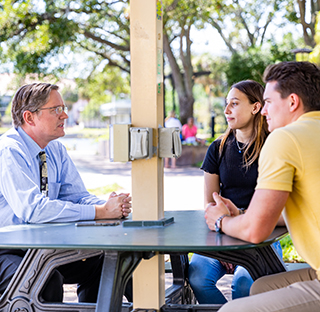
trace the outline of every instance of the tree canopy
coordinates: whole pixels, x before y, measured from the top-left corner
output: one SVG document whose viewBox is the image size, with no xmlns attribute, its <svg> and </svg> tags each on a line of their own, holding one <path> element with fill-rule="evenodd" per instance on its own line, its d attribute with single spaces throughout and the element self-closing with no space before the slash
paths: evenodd
<svg viewBox="0 0 320 312">
<path fill-rule="evenodd" d="M 58 74 L 73 70 L 81 79 L 115 79 L 115 75 L 110 75 L 110 68 L 118 68 L 125 76 L 130 74 L 130 0 L 0 0 L 0 22 L 1 62 L 13 62 L 15 72 L 24 75 L 28 73 L 49 74 Z M 313 31 L 315 27 L 314 18 L 319 6 L 317 0 L 310 0 L 310 9 L 306 8 L 306 0 L 212 0 L 162 0 L 164 21 L 164 51 L 179 99 L 181 121 L 185 122 L 188 117 L 193 115 L 194 94 L 193 89 L 195 79 L 204 71 L 202 66 L 193 62 L 191 32 L 194 28 L 200 29 L 206 25 L 210 25 L 216 29 L 232 54 L 247 53 L 248 50 L 260 48 L 274 35 L 270 33 L 270 25 L 277 29 L 287 22 L 301 23 L 306 34 L 304 37 L 305 41 L 309 38 L 312 46 Z M 307 22 L 307 17 L 310 12 L 312 21 Z M 113 83 L 101 84 L 108 88 Z"/>
<path fill-rule="evenodd" d="M 215 7 L 211 10 L 207 20 L 208 23 L 217 30 L 221 37 L 232 54 L 244 51 L 251 48 L 262 46 L 266 39 L 266 35 L 270 25 L 275 23 L 274 18 L 282 15 L 283 5 L 287 1 L 275 0 L 234 0 L 232 1 L 219 1 Z"/>
<path fill-rule="evenodd" d="M 85 55 L 88 66 L 87 71 L 93 70 L 98 66 L 108 63 L 108 66 L 115 66 L 128 73 L 130 69 L 130 55 L 129 26 L 127 9 L 129 0 L 115 1 L 83 0 L 72 1 L 56 0 L 32 1 L 33 0 L 20 1 L 4 0 L 1 5 L 0 24 L 0 41 L 6 43 L 3 53 L 3 61 L 13 61 L 15 70 L 22 74 L 29 73 L 48 73 L 57 70 L 65 70 L 69 65 L 67 60 L 62 61 L 61 56 L 66 55 L 71 51 L 77 54 Z"/>
</svg>

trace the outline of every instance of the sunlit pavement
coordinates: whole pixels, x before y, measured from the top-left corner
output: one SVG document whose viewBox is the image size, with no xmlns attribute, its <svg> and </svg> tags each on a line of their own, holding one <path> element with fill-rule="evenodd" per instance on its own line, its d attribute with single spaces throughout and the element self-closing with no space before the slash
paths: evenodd
<svg viewBox="0 0 320 312">
<path fill-rule="evenodd" d="M 189 167 L 178 167 L 174 169 L 164 169 L 164 210 L 196 210 L 203 209 L 204 205 L 203 198 L 203 173 L 199 168 Z M 121 192 L 131 192 L 131 163 L 112 163 L 107 158 L 87 152 L 79 151 L 69 151 L 69 154 L 77 167 L 84 182 L 86 187 L 90 189 L 111 185 L 115 183 L 123 188 Z"/>
</svg>

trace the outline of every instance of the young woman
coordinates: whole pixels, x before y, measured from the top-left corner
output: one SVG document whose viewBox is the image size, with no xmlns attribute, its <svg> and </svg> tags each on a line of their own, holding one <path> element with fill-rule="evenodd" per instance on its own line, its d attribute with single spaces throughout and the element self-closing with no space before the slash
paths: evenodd
<svg viewBox="0 0 320 312">
<path fill-rule="evenodd" d="M 211 193 L 216 192 L 229 199 L 245 211 L 249 204 L 255 188 L 258 174 L 258 160 L 259 154 L 268 134 L 266 119 L 260 114 L 263 104 L 263 95 L 264 89 L 259 83 L 249 80 L 236 83 L 232 86 L 226 99 L 225 114 L 228 125 L 227 131 L 210 145 L 201 168 L 204 172 L 204 206 L 213 201 Z M 247 270 L 240 266 L 235 266 L 229 263 L 225 263 L 215 259 L 194 254 L 189 267 L 189 281 L 199 303 L 210 304 L 222 304 L 228 301 L 216 286 L 217 281 L 224 275 L 230 273 L 234 274 L 232 285 L 232 299 L 238 298 L 249 295 L 249 291 L 253 281 Z M 275 247 L 282 257 L 280 244 L 276 242 Z"/>
</svg>

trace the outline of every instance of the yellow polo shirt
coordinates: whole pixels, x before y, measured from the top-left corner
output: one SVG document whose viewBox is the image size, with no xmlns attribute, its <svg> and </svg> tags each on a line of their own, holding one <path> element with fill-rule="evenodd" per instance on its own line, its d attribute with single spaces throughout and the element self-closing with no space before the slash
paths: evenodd
<svg viewBox="0 0 320 312">
<path fill-rule="evenodd" d="M 288 191 L 290 192 L 284 212 L 284 216 L 287 226 L 295 247 L 302 258 L 313 268 L 317 271 L 318 278 L 320 279 L 320 111 L 314 111 L 303 114 L 297 121 L 284 127 L 274 130 L 267 139 L 265 144 L 262 149 L 259 161 L 259 175 L 256 189 L 266 189 Z"/>
</svg>

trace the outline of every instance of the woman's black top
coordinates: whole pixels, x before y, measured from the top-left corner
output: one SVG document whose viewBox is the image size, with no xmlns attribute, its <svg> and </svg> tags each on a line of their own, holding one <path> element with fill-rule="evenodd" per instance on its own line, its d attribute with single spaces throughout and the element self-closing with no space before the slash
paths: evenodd
<svg viewBox="0 0 320 312">
<path fill-rule="evenodd" d="M 219 148 L 221 141 L 220 139 L 214 141 L 209 147 L 202 165 L 201 169 L 208 173 L 219 175 L 220 183 L 220 195 L 229 199 L 239 208 L 247 208 L 253 195 L 257 181 L 258 173 L 258 158 L 248 169 L 243 166 L 243 152 L 239 152 L 234 135 L 232 133 L 226 141 L 224 147 L 222 155 L 219 157 Z M 240 148 L 244 147 L 242 143 L 238 142 Z M 250 149 L 249 153 L 253 150 L 253 145 Z"/>
</svg>

